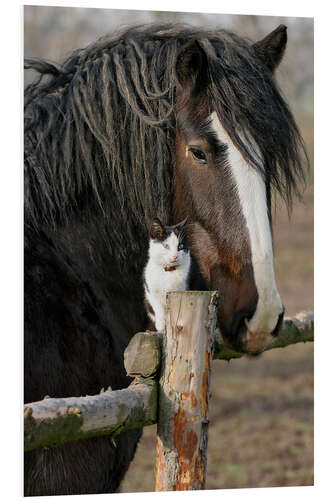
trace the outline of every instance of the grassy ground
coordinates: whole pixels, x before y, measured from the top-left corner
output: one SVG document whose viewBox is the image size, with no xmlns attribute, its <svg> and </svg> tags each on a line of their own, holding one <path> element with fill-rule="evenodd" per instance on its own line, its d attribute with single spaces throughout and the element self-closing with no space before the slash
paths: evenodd
<svg viewBox="0 0 333 500">
<path fill-rule="evenodd" d="M 208 449 L 207 489 L 313 485 L 313 344 L 300 344 L 268 352 L 259 357 L 234 360 L 229 363 L 219 360 L 214 361 L 212 372 L 212 397 L 210 403 L 210 419 Z M 285 209 L 278 207 L 274 216 L 275 262 L 277 284 L 288 315 L 293 315 L 302 310 L 313 310 L 313 188 L 311 184 L 304 195 L 304 203 L 296 203 L 290 220 Z M 121 492 L 154 491 L 154 471 L 156 426 L 146 427 L 135 458 L 122 485 Z M 312 130 L 308 128 L 302 131 L 308 146 L 310 158 L 313 152 Z"/>
</svg>

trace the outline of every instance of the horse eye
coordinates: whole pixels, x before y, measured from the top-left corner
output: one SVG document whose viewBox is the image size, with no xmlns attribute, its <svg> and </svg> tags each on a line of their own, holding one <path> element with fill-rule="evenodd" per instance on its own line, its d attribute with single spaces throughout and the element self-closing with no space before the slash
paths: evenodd
<svg viewBox="0 0 333 500">
<path fill-rule="evenodd" d="M 204 152 L 199 149 L 192 147 L 190 147 L 189 150 L 191 153 L 195 161 L 202 164 L 206 164 L 207 162 L 206 156 Z"/>
</svg>

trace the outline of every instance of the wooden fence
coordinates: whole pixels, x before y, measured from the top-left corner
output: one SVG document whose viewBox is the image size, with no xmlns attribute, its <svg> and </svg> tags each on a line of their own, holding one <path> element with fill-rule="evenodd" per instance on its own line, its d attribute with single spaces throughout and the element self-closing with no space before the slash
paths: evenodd
<svg viewBox="0 0 333 500">
<path fill-rule="evenodd" d="M 53 447 L 72 441 L 103 435 L 115 436 L 125 431 L 157 423 L 157 448 L 155 468 L 156 491 L 186 490 L 205 489 L 208 422 L 209 385 L 212 359 L 228 360 L 241 357 L 241 354 L 226 347 L 216 326 L 216 307 L 218 299 L 217 292 L 187 292 L 170 292 L 167 297 L 168 317 L 165 334 L 154 332 L 137 333 L 130 342 L 125 352 L 124 359 L 127 374 L 135 379 L 128 388 L 116 391 L 109 388 L 94 396 L 62 398 L 46 398 L 42 401 L 26 404 L 24 408 L 24 451 L 45 447 Z M 313 341 L 314 335 L 313 313 L 301 313 L 296 318 L 285 319 L 280 334 L 265 350 L 282 347 L 300 342 Z"/>
</svg>

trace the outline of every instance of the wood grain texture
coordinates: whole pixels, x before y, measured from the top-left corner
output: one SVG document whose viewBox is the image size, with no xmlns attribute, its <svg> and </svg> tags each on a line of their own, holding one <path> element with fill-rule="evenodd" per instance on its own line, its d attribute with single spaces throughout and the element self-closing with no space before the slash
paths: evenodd
<svg viewBox="0 0 333 500">
<path fill-rule="evenodd" d="M 141 377 L 146 378 L 154 376 L 157 372 L 160 364 L 161 354 L 161 344 L 162 342 L 161 333 L 155 332 L 140 332 L 133 336 L 124 353 L 124 364 L 128 376 L 135 377 Z"/>
<path fill-rule="evenodd" d="M 212 352 L 216 322 L 216 310 L 217 292 L 170 292 L 167 297 L 167 323 L 166 334 L 163 339 L 163 352 L 159 393 L 159 403 L 157 437 L 157 454 L 155 466 L 156 491 L 187 490 L 196 490 L 205 488 L 207 442 L 208 432 L 208 410 L 209 388 Z"/>
</svg>

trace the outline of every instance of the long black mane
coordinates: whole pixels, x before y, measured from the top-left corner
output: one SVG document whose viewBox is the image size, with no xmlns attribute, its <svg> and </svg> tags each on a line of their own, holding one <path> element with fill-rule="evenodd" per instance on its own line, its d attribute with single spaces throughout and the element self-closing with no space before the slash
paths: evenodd
<svg viewBox="0 0 333 500">
<path fill-rule="evenodd" d="M 27 87 L 25 95 L 25 192 L 26 222 L 29 227 L 37 227 L 41 224 L 56 225 L 68 221 L 73 213 L 84 210 L 90 203 L 90 210 L 116 213 L 120 223 L 127 224 L 128 230 L 149 225 L 152 217 L 157 215 L 164 221 L 170 221 L 176 120 L 175 113 L 176 60 L 181 48 L 191 40 L 196 39 L 207 57 L 208 85 L 204 92 L 231 137 L 255 168 L 262 168 L 254 151 L 245 146 L 243 138 L 252 137 L 259 146 L 265 167 L 264 174 L 289 204 L 303 175 L 300 151 L 304 151 L 302 141 L 292 115 L 278 90 L 270 72 L 256 57 L 250 43 L 224 30 L 209 32 L 180 25 L 134 27 L 103 38 L 84 49 L 78 50 L 60 65 L 40 60 L 26 60 L 26 66 L 39 72 L 38 80 Z"/>
</svg>

